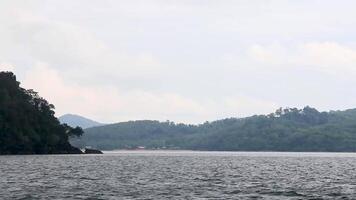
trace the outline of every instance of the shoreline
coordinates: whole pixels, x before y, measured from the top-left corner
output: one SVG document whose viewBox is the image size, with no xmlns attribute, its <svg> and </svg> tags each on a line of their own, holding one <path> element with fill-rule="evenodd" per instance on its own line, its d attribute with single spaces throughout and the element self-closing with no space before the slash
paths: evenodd
<svg viewBox="0 0 356 200">
<path fill-rule="evenodd" d="M 88 154 L 84 153 L 80 154 L 63 154 L 59 153 L 53 154 L 0 154 L 0 158 L 2 156 L 80 156 L 85 155 L 83 156 L 94 155 L 113 155 L 117 154 L 120 155 L 129 154 L 133 155 L 135 154 L 148 155 L 150 154 L 163 155 L 161 154 L 170 155 L 178 154 L 183 155 L 219 155 L 230 156 L 228 155 L 235 156 L 264 156 L 271 157 L 275 156 L 277 157 L 290 156 L 295 157 L 299 156 L 304 157 L 329 157 L 333 155 L 356 157 L 356 152 L 318 152 L 302 151 L 298 152 L 294 151 L 215 151 L 193 150 L 151 150 L 147 149 L 143 150 L 142 149 L 138 150 L 101 150 L 102 154 Z"/>
<path fill-rule="evenodd" d="M 271 151 L 206 151 L 184 150 L 115 150 L 111 151 L 103 151 L 103 155 L 184 155 L 195 155 L 218 156 L 231 156 L 233 157 L 238 156 L 249 157 L 247 156 L 256 157 L 356 157 L 356 152 L 289 152 L 283 151 L 285 152 Z"/>
</svg>

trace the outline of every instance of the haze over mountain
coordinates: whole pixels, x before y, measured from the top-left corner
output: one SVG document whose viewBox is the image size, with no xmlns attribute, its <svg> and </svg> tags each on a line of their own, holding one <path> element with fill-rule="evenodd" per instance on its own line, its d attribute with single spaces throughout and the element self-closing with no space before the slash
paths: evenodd
<svg viewBox="0 0 356 200">
<path fill-rule="evenodd" d="M 58 118 L 61 123 L 65 123 L 69 125 L 70 126 L 74 127 L 78 126 L 83 128 L 84 129 L 99 126 L 104 125 L 104 124 L 87 118 L 79 115 L 73 114 L 66 114 Z"/>
</svg>

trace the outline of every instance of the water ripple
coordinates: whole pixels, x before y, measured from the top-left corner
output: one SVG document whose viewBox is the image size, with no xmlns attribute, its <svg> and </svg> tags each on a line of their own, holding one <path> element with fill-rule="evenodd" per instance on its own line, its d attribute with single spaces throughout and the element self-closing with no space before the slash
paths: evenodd
<svg viewBox="0 0 356 200">
<path fill-rule="evenodd" d="M 113 154 L 95 155 L 67 155 L 45 156 L 0 156 L 0 199 L 356 199 L 356 155 L 352 154 L 264 153 L 199 152 L 132 152 L 128 151 Z"/>
</svg>

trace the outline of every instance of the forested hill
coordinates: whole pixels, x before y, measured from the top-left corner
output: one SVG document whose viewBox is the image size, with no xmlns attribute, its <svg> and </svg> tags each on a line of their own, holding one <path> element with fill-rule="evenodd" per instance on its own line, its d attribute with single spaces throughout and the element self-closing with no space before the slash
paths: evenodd
<svg viewBox="0 0 356 200">
<path fill-rule="evenodd" d="M 21 87 L 14 74 L 10 72 L 0 72 L 0 154 L 47 154 L 70 153 L 81 153 L 81 151 L 70 144 L 68 140 L 70 136 L 80 136 L 83 132 L 81 128 L 73 128 L 65 124 L 61 124 L 54 115 L 54 106 L 41 97 L 34 90 L 27 90 Z"/>
<path fill-rule="evenodd" d="M 274 113 L 267 115 L 261 115 L 238 119 L 232 118 L 196 125 L 176 124 L 172 122 L 144 121 L 133 121 L 114 124 L 98 127 L 86 129 L 84 135 L 80 140 L 73 141 L 74 144 L 80 146 L 90 146 L 104 150 L 137 148 L 139 146 L 143 146 L 149 149 L 163 148 L 174 149 L 207 150 L 250 151 L 333 151 L 337 152 L 341 151 L 356 152 L 356 109 L 342 111 L 320 112 L 313 108 L 309 107 L 301 109 L 294 108 L 280 109 Z"/>
</svg>

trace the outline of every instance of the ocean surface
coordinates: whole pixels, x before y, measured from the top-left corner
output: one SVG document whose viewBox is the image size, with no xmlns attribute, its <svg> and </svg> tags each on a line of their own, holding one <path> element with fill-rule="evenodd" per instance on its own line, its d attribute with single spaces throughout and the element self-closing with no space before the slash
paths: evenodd
<svg viewBox="0 0 356 200">
<path fill-rule="evenodd" d="M 42 155 L 14 156 L 0 156 L 0 199 L 356 199 L 356 154 L 352 153 L 289 153 L 267 152 L 203 152 L 181 151 L 119 151 L 115 152 L 106 152 L 102 155 Z"/>
</svg>

